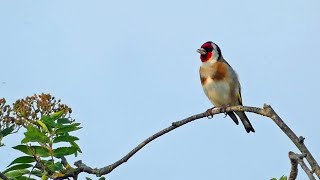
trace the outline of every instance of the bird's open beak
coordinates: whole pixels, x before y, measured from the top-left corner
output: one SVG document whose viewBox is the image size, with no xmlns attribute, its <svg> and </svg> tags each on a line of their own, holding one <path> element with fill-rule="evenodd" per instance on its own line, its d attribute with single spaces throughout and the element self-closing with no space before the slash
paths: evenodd
<svg viewBox="0 0 320 180">
<path fill-rule="evenodd" d="M 205 55 L 207 53 L 205 49 L 201 48 L 196 50 L 198 51 L 197 52 L 201 54 L 201 55 Z"/>
</svg>

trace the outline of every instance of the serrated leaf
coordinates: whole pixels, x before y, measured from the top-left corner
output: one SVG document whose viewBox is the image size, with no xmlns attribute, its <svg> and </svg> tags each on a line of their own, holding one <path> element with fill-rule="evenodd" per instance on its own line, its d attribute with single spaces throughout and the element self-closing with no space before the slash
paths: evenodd
<svg viewBox="0 0 320 180">
<path fill-rule="evenodd" d="M 56 134 L 61 134 L 66 133 L 80 129 L 82 128 L 80 127 L 76 127 L 81 124 L 77 123 L 74 123 L 76 124 L 67 125 L 57 129 L 56 132 Z"/>
<path fill-rule="evenodd" d="M 7 169 L 3 172 L 4 174 L 11 171 L 17 170 L 21 170 L 26 169 L 33 166 L 34 165 L 28 164 L 17 164 L 19 165 L 15 165 Z"/>
<path fill-rule="evenodd" d="M 57 112 L 56 112 L 50 115 L 50 119 L 51 118 L 55 120 L 59 118 L 66 113 L 64 112 L 66 111 L 62 110 Z"/>
<path fill-rule="evenodd" d="M 49 143 L 50 141 L 49 137 L 46 136 L 45 133 L 42 132 L 37 128 L 30 124 L 27 128 L 27 132 L 23 133 L 25 134 L 25 138 L 23 139 L 22 139 L 21 143 L 34 142 L 45 143 Z"/>
<path fill-rule="evenodd" d="M 65 124 L 69 124 L 73 122 L 67 118 L 61 118 L 57 120 L 57 123 L 61 125 Z"/>
<path fill-rule="evenodd" d="M 59 137 L 54 138 L 53 143 L 64 142 L 73 142 L 77 140 L 78 140 L 80 139 L 74 136 L 66 135 L 60 135 L 62 136 L 57 136 Z"/>
<path fill-rule="evenodd" d="M 53 150 L 53 156 L 56 157 L 60 157 L 69 155 L 73 154 L 77 152 L 77 148 L 73 147 L 60 147 L 58 148 Z"/>
<path fill-rule="evenodd" d="M 35 158 L 32 156 L 21 156 L 23 157 L 19 157 L 12 161 L 7 167 L 11 166 L 12 164 L 23 163 L 28 163 L 35 162 Z"/>
<path fill-rule="evenodd" d="M 13 125 L 11 126 L 6 128 L 0 132 L 2 135 L 4 137 L 10 134 L 10 132 L 11 134 L 14 129 L 15 129 L 15 125 Z"/>
<path fill-rule="evenodd" d="M 19 177 L 23 175 L 28 174 L 30 171 L 26 169 L 22 169 L 24 170 L 18 170 L 9 172 L 4 174 L 6 176 L 9 178 L 14 178 Z"/>
<path fill-rule="evenodd" d="M 82 153 L 82 151 L 77 143 L 73 142 L 70 142 L 70 143 L 72 146 L 73 147 L 77 148 L 77 151 L 81 153 Z"/>
</svg>

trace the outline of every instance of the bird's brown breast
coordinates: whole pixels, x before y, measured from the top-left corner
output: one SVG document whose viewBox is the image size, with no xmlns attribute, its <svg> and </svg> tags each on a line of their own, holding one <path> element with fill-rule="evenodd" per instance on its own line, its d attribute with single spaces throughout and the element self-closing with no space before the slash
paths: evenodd
<svg viewBox="0 0 320 180">
<path fill-rule="evenodd" d="M 227 64 L 223 62 L 216 62 L 210 66 L 206 67 L 200 67 L 200 72 L 201 84 L 204 85 L 205 85 L 208 80 L 210 79 L 214 81 L 218 81 L 222 80 L 227 77 L 228 73 L 227 74 L 228 69 Z"/>
</svg>

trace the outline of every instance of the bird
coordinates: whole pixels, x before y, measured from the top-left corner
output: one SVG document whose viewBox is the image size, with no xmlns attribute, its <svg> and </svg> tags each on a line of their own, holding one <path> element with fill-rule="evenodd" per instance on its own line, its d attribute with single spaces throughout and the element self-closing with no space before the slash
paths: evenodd
<svg viewBox="0 0 320 180">
<path fill-rule="evenodd" d="M 234 69 L 230 65 L 224 58 L 221 51 L 220 47 L 216 44 L 211 41 L 207 41 L 196 51 L 200 54 L 200 58 L 202 63 L 199 70 L 201 83 L 205 94 L 214 106 L 214 107 L 218 107 L 225 108 L 229 106 L 242 105 L 241 88 L 238 76 Z M 236 111 L 238 112 L 228 112 L 226 113 L 238 126 L 239 122 L 236 114 L 242 122 L 247 133 L 255 132 L 253 127 L 248 118 L 244 112 Z M 207 114 L 209 112 L 212 108 L 207 110 Z"/>
</svg>

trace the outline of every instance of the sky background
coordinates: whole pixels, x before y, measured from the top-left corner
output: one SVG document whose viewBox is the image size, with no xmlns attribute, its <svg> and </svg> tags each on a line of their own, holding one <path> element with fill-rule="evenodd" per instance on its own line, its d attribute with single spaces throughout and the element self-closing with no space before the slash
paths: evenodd
<svg viewBox="0 0 320 180">
<path fill-rule="evenodd" d="M 316 93 L 320 91 L 319 78 L 320 56 L 320 0 L 283 0 L 257 1 L 253 0 L 233 1 L 200 0 L 194 1 L 173 1 L 165 0 L 154 2 L 145 0 L 101 1 L 96 0 L 88 1 L 75 0 L 63 1 L 11 1 L 0 1 L 0 50 L 1 72 L 0 97 L 5 97 L 10 104 L 16 100 L 37 93 L 50 93 L 73 108 L 73 116 L 84 127 L 75 134 L 80 137 L 79 143 L 84 153 L 68 161 L 82 160 L 91 167 L 101 167 L 111 164 L 122 157 L 147 137 L 179 120 L 204 111 L 212 106 L 204 94 L 200 83 L 198 70 L 201 63 L 196 49 L 209 39 L 219 45 L 224 56 L 237 72 L 240 78 L 244 105 L 262 107 L 264 103 L 270 104 L 296 134 L 306 137 L 305 143 L 316 159 L 320 160 L 319 132 L 320 122 L 317 116 L 319 97 Z M 167 179 L 182 179 L 186 180 L 201 179 L 241 179 L 245 180 L 268 179 L 288 174 L 290 170 L 289 151 L 299 152 L 286 135 L 269 119 L 253 114 L 247 114 L 257 133 L 247 134 L 242 125 L 236 126 L 230 118 L 224 118 L 222 114 L 210 119 L 202 119 L 183 126 L 153 141 L 130 159 L 107 176 L 109 180 L 132 179 L 158 180 Z M 9 148 L 20 143 L 20 135 L 4 139 L 5 147 L 0 148 L 1 170 L 21 153 Z M 298 179 L 307 179 L 306 175 L 300 170 Z"/>
</svg>

